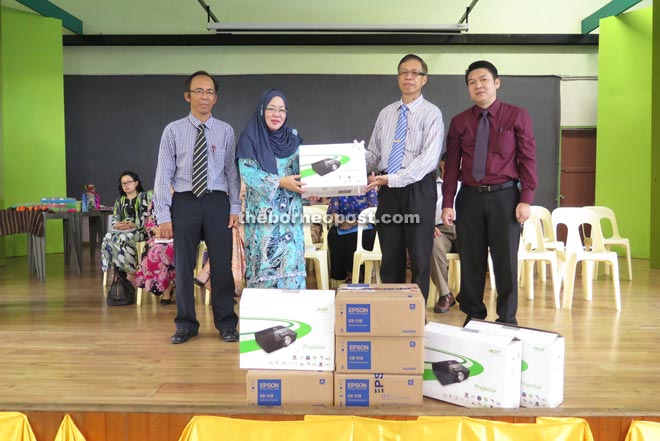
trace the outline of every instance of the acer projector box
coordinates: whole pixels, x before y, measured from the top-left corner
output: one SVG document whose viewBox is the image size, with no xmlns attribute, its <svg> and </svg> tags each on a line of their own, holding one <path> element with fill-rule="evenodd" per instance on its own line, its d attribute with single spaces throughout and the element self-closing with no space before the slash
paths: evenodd
<svg viewBox="0 0 660 441">
<path fill-rule="evenodd" d="M 563 402 L 564 379 L 564 349 L 565 345 L 564 338 L 558 333 L 478 320 L 471 320 L 465 327 L 469 329 L 481 330 L 492 333 L 515 337 L 522 341 L 521 405 L 525 407 L 536 407 L 547 408 L 559 406 Z"/>
<path fill-rule="evenodd" d="M 402 375 L 375 373 L 371 374 L 349 373 L 335 373 L 335 390 L 334 399 L 335 407 L 371 407 L 394 406 L 421 406 L 423 401 L 422 390 L 422 375 Z"/>
<path fill-rule="evenodd" d="M 422 375 L 424 368 L 424 342 L 423 337 L 395 337 L 367 336 L 353 337 L 337 336 L 335 349 L 336 359 L 336 372 L 365 373 L 411 374 Z"/>
<path fill-rule="evenodd" d="M 334 290 L 300 290 L 254 289 L 246 288 L 243 292 L 240 304 L 239 324 L 240 332 L 240 369 L 271 369 L 329 371 L 334 371 Z"/>
<path fill-rule="evenodd" d="M 424 358 L 425 364 L 423 387 L 423 395 L 467 407 L 508 408 L 518 408 L 520 404 L 522 349 L 522 342 L 513 336 L 499 335 L 483 331 L 458 327 L 431 322 L 426 325 Z"/>
<path fill-rule="evenodd" d="M 425 308 L 424 298 L 416 284 L 348 284 L 341 285 L 337 292 L 335 304 L 335 332 L 337 336 L 365 336 L 420 337 L 424 336 Z"/>
<path fill-rule="evenodd" d="M 300 405 L 316 407 L 332 407 L 334 395 L 333 373 L 326 371 L 296 371 L 274 370 L 249 370 L 246 377 L 247 401 L 248 406 L 293 406 Z"/>
<path fill-rule="evenodd" d="M 364 194 L 364 189 L 367 185 L 367 177 L 364 142 L 352 142 L 354 143 L 308 145 L 299 145 L 299 155 L 301 182 L 305 185 L 303 197 L 311 195 L 324 197 L 358 195 Z"/>
</svg>

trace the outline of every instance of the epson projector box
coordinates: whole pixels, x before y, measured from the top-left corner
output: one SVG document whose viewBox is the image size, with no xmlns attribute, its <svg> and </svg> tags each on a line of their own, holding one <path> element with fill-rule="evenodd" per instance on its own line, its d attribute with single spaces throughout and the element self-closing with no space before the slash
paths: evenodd
<svg viewBox="0 0 660 441">
<path fill-rule="evenodd" d="M 300 145 L 299 154 L 301 181 L 305 186 L 303 197 L 311 195 L 326 197 L 337 196 L 362 195 L 367 184 L 367 178 L 364 142 L 355 142 L 351 143 L 312 145 Z"/>
<path fill-rule="evenodd" d="M 492 333 L 515 337 L 522 341 L 521 405 L 525 407 L 538 407 L 547 408 L 559 406 L 563 400 L 564 378 L 564 354 L 565 342 L 562 336 L 554 332 L 539 330 L 477 320 L 472 320 L 466 325 L 467 329 L 481 330 Z"/>
<path fill-rule="evenodd" d="M 240 304 L 239 324 L 240 330 L 240 369 L 271 369 L 325 371 L 334 371 L 334 290 L 299 290 L 253 289 L 247 288 L 243 292 Z"/>
<path fill-rule="evenodd" d="M 467 407 L 516 408 L 520 407 L 520 396 L 522 352 L 522 342 L 513 336 L 498 335 L 487 332 L 430 322 L 426 325 L 424 358 L 425 364 L 423 387 L 423 395 Z"/>
<path fill-rule="evenodd" d="M 369 374 L 355 374 L 335 373 L 335 390 L 334 399 L 335 407 L 370 407 L 393 406 L 421 406 L 423 401 L 422 392 L 422 375 L 402 375 L 377 373 Z"/>
<path fill-rule="evenodd" d="M 422 375 L 424 368 L 424 337 L 391 337 L 369 336 L 353 337 L 337 336 L 335 352 L 336 356 L 336 372 L 365 373 L 408 374 Z"/>
<path fill-rule="evenodd" d="M 246 377 L 247 395 L 247 405 L 252 406 L 293 406 L 300 405 L 316 407 L 332 407 L 334 392 L 333 373 L 326 371 L 295 371 L 273 370 L 249 370 Z"/>
<path fill-rule="evenodd" d="M 424 336 L 425 310 L 424 298 L 416 284 L 349 284 L 340 286 L 337 292 L 335 304 L 335 332 L 337 336 L 393 336 L 420 337 Z"/>
</svg>

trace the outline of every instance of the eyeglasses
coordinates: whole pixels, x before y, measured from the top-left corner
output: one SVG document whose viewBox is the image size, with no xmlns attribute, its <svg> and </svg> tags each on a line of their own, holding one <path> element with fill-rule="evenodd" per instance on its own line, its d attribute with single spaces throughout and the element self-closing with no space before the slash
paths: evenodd
<svg viewBox="0 0 660 441">
<path fill-rule="evenodd" d="M 415 78 L 423 77 L 427 75 L 425 72 L 413 71 L 402 70 L 398 72 L 398 76 L 404 77 L 408 77 L 410 75 Z"/>
<path fill-rule="evenodd" d="M 135 180 L 130 180 L 132 181 L 127 181 L 121 182 L 121 185 L 124 186 L 129 185 L 136 182 Z"/>
<path fill-rule="evenodd" d="M 287 109 L 284 107 L 280 107 L 278 108 L 269 106 L 265 108 L 266 111 L 273 114 L 278 113 L 282 114 L 286 114 L 287 113 Z"/>
<path fill-rule="evenodd" d="M 211 89 L 203 90 L 205 89 L 196 89 L 189 91 L 189 92 L 196 95 L 207 95 L 212 98 L 213 97 L 216 95 L 216 91 Z"/>
</svg>

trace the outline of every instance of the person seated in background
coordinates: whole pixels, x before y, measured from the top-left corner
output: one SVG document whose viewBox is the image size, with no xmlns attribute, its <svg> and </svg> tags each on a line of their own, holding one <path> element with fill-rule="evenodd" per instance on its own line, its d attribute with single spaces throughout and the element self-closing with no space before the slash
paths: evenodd
<svg viewBox="0 0 660 441">
<path fill-rule="evenodd" d="M 135 172 L 125 171 L 120 175 L 118 188 L 120 196 L 115 202 L 111 222 L 110 230 L 104 237 L 101 248 L 102 267 L 103 271 L 108 271 L 111 267 L 121 275 L 132 281 L 138 266 L 136 244 L 146 238 L 145 224 L 149 205 L 148 195 L 144 191 L 138 176 Z"/>
<path fill-rule="evenodd" d="M 160 304 L 167 305 L 172 302 L 172 293 L 175 283 L 176 273 L 174 263 L 174 245 L 173 241 L 165 242 L 157 242 L 161 239 L 160 230 L 152 211 L 153 209 L 152 204 L 150 202 L 147 219 L 145 223 L 145 229 L 149 238 L 145 247 L 140 264 L 133 281 L 133 285 L 138 288 L 142 288 L 147 290 L 153 294 L 160 297 Z"/>
<path fill-rule="evenodd" d="M 327 213 L 334 216 L 334 224 L 329 230 L 327 239 L 330 252 L 331 272 L 331 289 L 346 281 L 350 282 L 353 263 L 353 255 L 357 246 L 357 232 L 358 216 L 364 209 L 377 206 L 378 201 L 376 190 L 371 190 L 360 196 L 344 196 L 331 198 L 329 204 Z M 372 250 L 375 240 L 376 230 L 372 228 L 363 230 L 362 245 L 363 249 Z"/>
<path fill-rule="evenodd" d="M 440 158 L 440 175 L 437 179 L 438 195 L 436 207 L 436 218 L 435 222 L 433 252 L 432 252 L 430 269 L 431 279 L 437 288 L 439 296 L 437 302 L 434 307 L 434 312 L 439 313 L 446 313 L 456 303 L 454 295 L 450 291 L 448 284 L 448 270 L 447 253 L 458 252 L 458 239 L 455 225 L 444 225 L 442 222 L 442 194 L 441 190 L 444 173 L 444 166 L 447 154 L 445 151 Z"/>
</svg>

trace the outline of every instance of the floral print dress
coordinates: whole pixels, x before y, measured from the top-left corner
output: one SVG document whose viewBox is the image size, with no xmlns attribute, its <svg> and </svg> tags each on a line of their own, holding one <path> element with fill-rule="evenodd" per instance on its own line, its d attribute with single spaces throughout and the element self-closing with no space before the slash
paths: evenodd
<svg viewBox="0 0 660 441">
<path fill-rule="evenodd" d="M 156 243 L 156 236 L 151 236 L 148 241 L 142 256 L 142 260 L 133 280 L 133 285 L 140 288 L 146 289 L 156 295 L 161 295 L 174 281 L 176 276 L 174 256 L 174 243 Z M 157 225 L 153 215 L 151 206 L 145 226 L 146 231 L 149 232 Z"/>
<path fill-rule="evenodd" d="M 265 288 L 306 289 L 306 276 L 304 254 L 304 239 L 302 221 L 302 199 L 300 194 L 279 187 L 280 178 L 288 175 L 299 174 L 298 151 L 287 158 L 277 158 L 277 175 L 266 172 L 260 168 L 258 162 L 252 159 L 239 159 L 239 166 L 241 177 L 246 186 L 245 231 L 246 280 L 248 288 Z"/>
<path fill-rule="evenodd" d="M 112 266 L 121 271 L 131 274 L 136 271 L 138 264 L 137 260 L 136 243 L 145 240 L 145 223 L 148 211 L 149 199 L 146 192 L 141 192 L 133 199 L 129 199 L 124 195 L 115 201 L 110 230 L 104 237 L 101 248 L 102 267 L 103 271 L 108 271 Z M 127 220 L 133 222 L 137 225 L 136 230 L 116 231 L 113 226 L 118 222 Z"/>
</svg>

